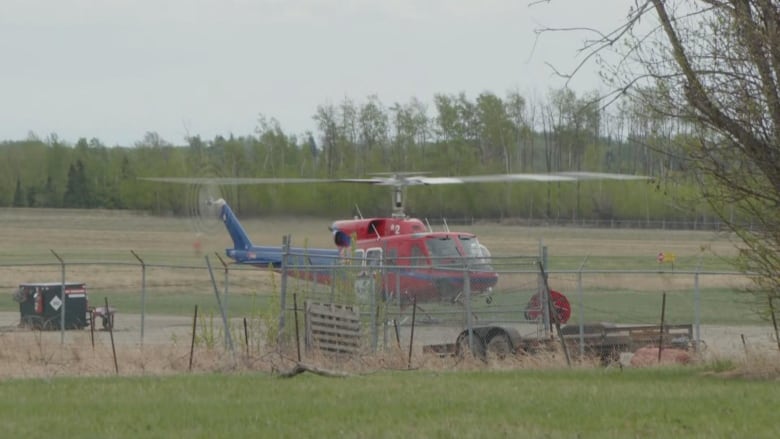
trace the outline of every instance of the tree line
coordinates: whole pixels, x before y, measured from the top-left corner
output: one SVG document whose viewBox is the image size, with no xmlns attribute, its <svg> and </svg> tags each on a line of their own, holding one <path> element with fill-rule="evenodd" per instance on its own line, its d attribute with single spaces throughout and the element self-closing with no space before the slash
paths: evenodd
<svg viewBox="0 0 780 439">
<path fill-rule="evenodd" d="M 385 172 L 426 172 L 436 176 L 531 172 L 582 171 L 616 172 L 661 177 L 677 175 L 683 178 L 650 185 L 644 182 L 504 183 L 410 188 L 406 202 L 411 214 L 430 217 L 514 217 L 533 218 L 695 220 L 709 215 L 706 205 L 679 207 L 669 195 L 697 193 L 695 183 L 684 178 L 684 171 L 668 152 L 668 147 L 691 133 L 685 126 L 649 113 L 638 104 L 625 101 L 605 112 L 597 92 L 579 95 L 567 88 L 549 91 L 543 99 L 530 100 L 514 91 L 502 97 L 487 91 L 471 99 L 463 93 L 435 95 L 431 105 L 414 98 L 405 103 L 384 104 L 375 94 L 357 102 L 347 97 L 341 102 L 318 105 L 313 115 L 317 131 L 298 135 L 285 132 L 276 119 L 260 115 L 253 136 L 188 137 L 180 144 L 173 144 L 151 131 L 132 146 L 106 146 L 98 139 L 81 138 L 71 145 L 53 134 L 42 140 L 33 134 L 26 139 L 0 143 L 0 206 L 129 209 L 184 215 L 197 204 L 197 188 L 141 181 L 136 177 L 153 176 L 336 178 L 357 178 Z M 390 213 L 390 192 L 376 187 L 328 184 L 287 185 L 222 187 L 229 201 L 243 214 L 295 214 L 344 216 L 358 207 L 362 212 L 374 215 Z"/>
</svg>

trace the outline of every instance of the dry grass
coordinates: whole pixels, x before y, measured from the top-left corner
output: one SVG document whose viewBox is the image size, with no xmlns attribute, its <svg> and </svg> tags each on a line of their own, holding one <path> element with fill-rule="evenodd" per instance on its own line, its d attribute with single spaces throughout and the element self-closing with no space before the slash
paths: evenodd
<svg viewBox="0 0 780 439">
<path fill-rule="evenodd" d="M 71 337 L 64 345 L 60 343 L 58 335 L 33 331 L 0 334 L 0 348 L 2 363 L 0 370 L 0 378 L 51 378 L 65 376 L 101 376 L 112 375 L 116 373 L 110 341 L 97 339 L 93 350 L 88 334 L 81 334 L 77 337 Z M 117 363 L 121 375 L 162 375 L 178 373 L 188 368 L 188 349 L 182 346 L 171 345 L 165 346 L 158 345 L 146 346 L 142 349 L 135 346 L 122 345 L 117 347 Z"/>
<path fill-rule="evenodd" d="M 0 379 L 21 378 L 50 378 L 68 376 L 108 376 L 117 374 L 109 333 L 96 331 L 94 348 L 89 333 L 68 334 L 65 344 L 61 344 L 59 332 L 15 330 L 0 332 Z M 220 344 L 208 347 L 196 342 L 191 370 L 189 365 L 190 342 L 182 340 L 140 346 L 136 344 L 115 343 L 119 375 L 126 376 L 148 375 L 159 376 L 184 373 L 261 371 L 271 373 L 291 370 L 296 364 L 296 351 L 290 348 L 281 354 L 273 349 L 247 353 L 242 346 L 237 345 L 235 357 Z M 485 361 L 471 357 L 441 357 L 414 351 L 410 362 L 407 349 L 390 349 L 376 353 L 366 351 L 354 356 L 335 355 L 318 351 L 304 352 L 303 362 L 325 369 L 360 375 L 386 370 L 474 371 L 478 370 L 563 369 L 568 367 L 562 354 L 553 350 L 532 355 L 512 356 L 500 359 L 492 358 Z M 581 368 L 601 367 L 596 359 L 574 360 L 571 367 Z"/>
<path fill-rule="evenodd" d="M 780 350 L 775 344 L 774 348 L 745 346 L 742 353 L 713 351 L 708 351 L 704 353 L 702 361 L 709 365 L 712 370 L 711 374 L 722 377 L 758 380 L 780 380 Z"/>
<path fill-rule="evenodd" d="M 104 332 L 96 332 L 94 349 L 88 332 L 69 335 L 64 345 L 60 343 L 59 333 L 17 330 L 0 332 L 0 380 L 26 378 L 49 379 L 59 377 L 112 376 L 117 374 L 109 334 Z M 605 367 L 595 357 L 580 358 L 573 353 L 569 366 L 562 352 L 554 346 L 548 351 L 484 360 L 471 357 L 441 356 L 414 351 L 410 362 L 407 348 L 392 348 L 375 353 L 367 351 L 351 356 L 335 355 L 318 351 L 303 352 L 303 363 L 323 369 L 351 375 L 364 375 L 382 371 L 422 370 L 439 372 L 454 371 L 481 371 L 590 369 Z M 160 376 L 190 373 L 230 372 L 234 373 L 251 372 L 282 373 L 292 370 L 297 362 L 295 348 L 281 352 L 266 349 L 247 353 L 242 346 L 237 345 L 235 357 L 220 344 L 208 347 L 200 342 L 196 344 L 190 369 L 190 344 L 188 340 L 172 341 L 165 343 L 148 344 L 142 347 L 137 344 L 119 343 L 115 345 L 119 376 Z M 691 365 L 703 367 L 711 374 L 722 377 L 764 380 L 780 380 L 780 352 L 763 348 L 749 348 L 741 354 L 708 350 L 695 358 Z M 606 367 L 628 367 L 629 356 Z"/>
</svg>

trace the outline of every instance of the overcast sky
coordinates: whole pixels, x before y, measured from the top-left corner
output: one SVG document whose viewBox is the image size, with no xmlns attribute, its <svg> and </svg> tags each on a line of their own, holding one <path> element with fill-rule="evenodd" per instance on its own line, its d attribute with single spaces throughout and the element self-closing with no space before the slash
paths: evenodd
<svg viewBox="0 0 780 439">
<path fill-rule="evenodd" d="M 529 7 L 530 0 L 23 0 L 0 0 L 0 140 L 24 140 L 32 131 L 42 139 L 53 133 L 71 144 L 81 137 L 96 137 L 108 145 L 131 146 L 151 130 L 173 144 L 183 144 L 187 135 L 199 135 L 207 141 L 217 135 L 244 135 L 254 133 L 259 113 L 276 118 L 287 133 L 297 134 L 316 129 L 312 116 L 319 104 L 338 103 L 348 96 L 359 104 L 375 93 L 386 106 L 415 97 L 432 106 L 432 95 L 465 93 L 472 99 L 485 90 L 504 96 L 509 89 L 540 98 L 551 88 L 564 85 L 544 62 L 565 70 L 577 65 L 577 50 L 588 35 L 581 33 L 546 33 L 537 42 L 534 30 L 546 26 L 587 26 L 610 30 L 627 14 L 632 0 L 554 0 Z M 569 84 L 578 92 L 601 88 L 592 63 Z"/>
</svg>

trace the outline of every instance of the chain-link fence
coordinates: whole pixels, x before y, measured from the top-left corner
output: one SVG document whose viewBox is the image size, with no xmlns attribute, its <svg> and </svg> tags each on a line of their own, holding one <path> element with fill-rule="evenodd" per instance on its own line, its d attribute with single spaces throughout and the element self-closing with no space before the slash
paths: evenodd
<svg viewBox="0 0 780 439">
<path fill-rule="evenodd" d="M 716 349 L 732 351 L 749 338 L 752 343 L 776 344 L 777 336 L 767 311 L 772 306 L 765 295 L 748 293 L 753 285 L 750 275 L 732 271 L 675 270 L 673 266 L 664 265 L 655 270 L 598 270 L 581 268 L 577 270 L 545 270 L 545 257 L 494 257 L 487 261 L 470 261 L 468 265 L 427 259 L 423 262 L 399 258 L 372 261 L 370 257 L 341 258 L 339 262 L 321 267 L 310 267 L 305 264 L 305 255 L 288 255 L 298 263 L 287 266 L 282 272 L 283 279 L 311 279 L 321 275 L 322 270 L 333 270 L 328 276 L 334 282 L 318 289 L 314 283 L 281 289 L 282 303 L 290 303 L 283 297 L 292 291 L 298 303 L 309 300 L 356 305 L 362 319 L 363 346 L 371 350 L 450 343 L 457 345 L 463 334 L 495 327 L 507 328 L 526 340 L 550 340 L 556 323 L 570 326 L 569 334 L 581 333 L 595 325 L 614 327 L 689 327 L 690 346 L 701 349 L 711 346 Z M 288 323 L 302 308 L 286 305 L 280 317 L 280 332 L 291 334 Z M 495 283 L 484 284 L 485 273 L 495 275 Z M 280 340 L 291 342 L 294 338 L 281 336 Z"/>
<path fill-rule="evenodd" d="M 655 270 L 610 270 L 586 269 L 584 260 L 578 270 L 545 270 L 545 254 L 538 257 L 494 257 L 486 264 L 482 261 L 471 261 L 467 266 L 432 260 L 419 263 L 401 258 L 381 262 L 363 258 L 342 259 L 339 264 L 316 268 L 298 264 L 287 267 L 287 277 L 297 279 L 310 270 L 332 269 L 333 284 L 315 289 L 315 283 L 282 289 L 282 296 L 295 293 L 297 303 L 310 300 L 354 305 L 361 311 L 363 344 L 367 349 L 374 350 L 398 346 L 457 343 L 460 334 L 490 327 L 508 328 L 526 340 L 550 340 L 556 323 L 569 326 L 569 334 L 583 333 L 595 325 L 623 327 L 646 327 L 664 325 L 668 327 L 689 327 L 690 346 L 699 349 L 711 348 L 725 353 L 743 347 L 747 339 L 754 344 L 777 345 L 777 334 L 766 311 L 771 307 L 765 295 L 748 293 L 754 285 L 749 274 L 730 271 L 677 270 L 671 265 L 661 265 Z M 280 322 L 282 332 L 292 333 L 286 325 L 301 308 L 287 305 Z M 488 287 L 479 283 L 486 271 L 496 275 L 496 282 Z M 442 278 L 448 278 L 449 287 L 437 284 Z M 585 347 L 581 342 L 578 347 L 581 353 Z M 291 254 L 292 259 L 305 257 Z"/>
<path fill-rule="evenodd" d="M 217 254 L 206 256 L 201 265 L 146 264 L 142 255 L 134 254 L 136 263 L 110 261 L 0 264 L 0 286 L 10 295 L 1 307 L 4 327 L 16 327 L 21 321 L 19 303 L 12 301 L 12 293 L 25 283 L 85 282 L 90 308 L 107 304 L 118 311 L 113 328 L 119 340 L 136 344 L 163 343 L 191 336 L 194 307 L 199 306 L 198 330 L 205 343 L 242 345 L 246 349 L 291 349 L 304 340 L 305 302 L 332 303 L 354 306 L 360 314 L 360 345 L 365 351 L 456 342 L 458 335 L 476 328 L 496 326 L 510 328 L 526 339 L 547 339 L 553 335 L 554 317 L 548 308 L 553 305 L 564 325 L 584 327 L 594 323 L 658 325 L 663 317 L 666 324 L 691 324 L 695 344 L 731 350 L 746 340 L 757 343 L 776 343 L 764 296 L 744 293 L 753 285 L 748 274 L 725 271 L 681 271 L 665 265 L 656 270 L 545 270 L 544 256 L 498 257 L 470 263 L 422 260 L 340 256 L 331 263 L 313 266 L 306 255 L 287 252 L 281 268 L 266 270 L 229 264 Z M 546 300 L 548 288 L 552 292 L 551 301 Z"/>
</svg>

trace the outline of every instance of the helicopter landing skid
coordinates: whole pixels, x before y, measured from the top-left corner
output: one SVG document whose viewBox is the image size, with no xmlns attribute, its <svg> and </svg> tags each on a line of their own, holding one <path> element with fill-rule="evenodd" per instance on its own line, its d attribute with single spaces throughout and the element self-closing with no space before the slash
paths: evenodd
<svg viewBox="0 0 780 439">
<path fill-rule="evenodd" d="M 453 305 L 454 304 L 458 304 L 464 307 L 465 309 L 466 305 L 465 301 L 461 300 L 462 292 L 459 292 L 452 300 Z M 479 318 L 475 311 L 471 311 L 471 315 L 472 317 L 475 321 L 479 321 Z"/>
</svg>

